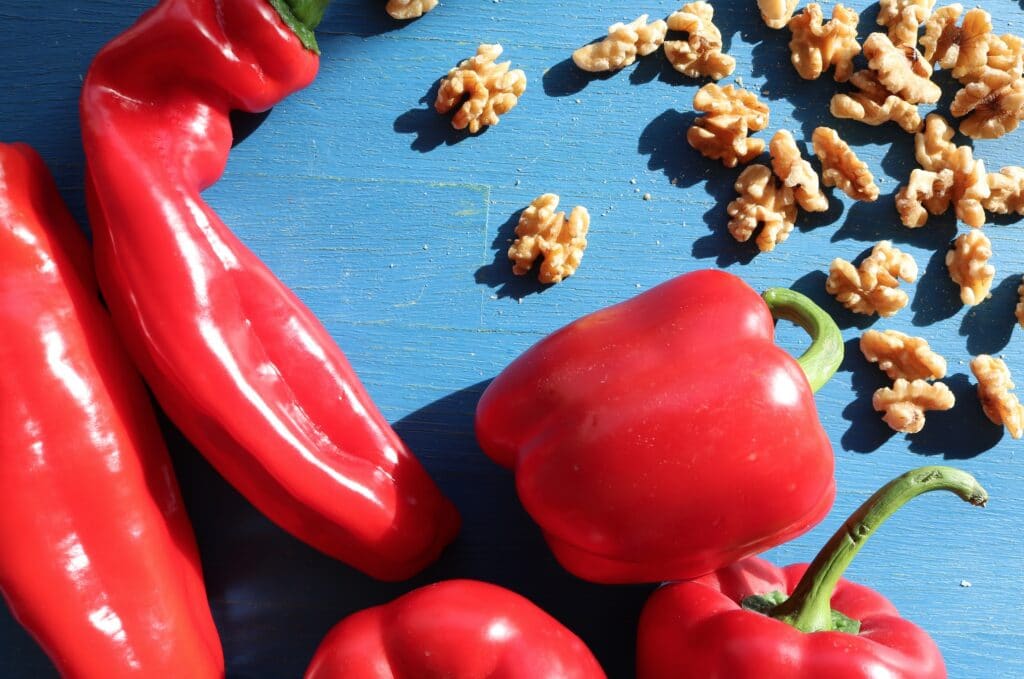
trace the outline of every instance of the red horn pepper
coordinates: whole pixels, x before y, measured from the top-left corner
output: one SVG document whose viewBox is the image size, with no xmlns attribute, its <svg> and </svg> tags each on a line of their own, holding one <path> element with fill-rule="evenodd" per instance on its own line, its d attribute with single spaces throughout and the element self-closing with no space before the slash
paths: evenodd
<svg viewBox="0 0 1024 679">
<path fill-rule="evenodd" d="M 15 615 L 47 652 L 63 676 L 84 678 L 165 677 L 215 678 L 225 675 L 221 648 L 207 602 L 197 550 L 168 455 L 145 390 L 122 347 L 99 300 L 87 242 L 63 204 L 43 161 L 27 145 L 0 145 L 0 354 L 0 570 L 0 588 Z"/>
<path fill-rule="evenodd" d="M 834 498 L 832 448 L 817 416 L 812 393 L 832 376 L 843 356 L 842 338 L 832 319 L 807 298 L 789 290 L 771 289 L 762 298 L 740 279 L 726 272 L 709 270 L 682 275 L 632 299 L 589 315 L 548 336 L 521 355 L 488 386 L 477 407 L 476 430 L 480 446 L 495 462 L 515 469 L 517 490 L 524 507 L 540 525 L 555 555 L 566 569 L 587 580 L 606 583 L 652 582 L 693 578 L 786 541 L 808 530 L 826 515 Z M 773 316 L 793 319 L 807 329 L 815 341 L 798 362 L 773 343 Z"/>
<path fill-rule="evenodd" d="M 350 616 L 334 627 L 320 644 L 304 679 L 604 679 L 605 674 L 585 644 L 569 630 L 524 597 L 495 585 L 469 580 L 451 580 L 417 589 L 383 606 L 367 609 Z"/>
<path fill-rule="evenodd" d="M 458 530 L 458 514 L 379 412 L 331 336 L 305 305 L 226 227 L 199 194 L 222 174 L 231 144 L 229 110 L 263 111 L 313 80 L 319 60 L 283 22 L 275 7 L 285 13 L 291 26 L 306 27 L 307 41 L 327 2 L 294 0 L 165 0 L 98 54 L 85 80 L 81 103 L 82 132 L 88 167 L 88 205 L 94 233 L 99 281 L 117 326 L 139 368 L 170 417 L 221 474 L 270 519 L 303 541 L 380 579 L 397 580 L 411 576 L 433 561 Z"/>
<path fill-rule="evenodd" d="M 642 612 L 638 633 L 638 679 L 789 679 L 795 677 L 826 677 L 830 679 L 943 679 L 947 674 L 939 648 L 923 630 L 901 617 L 891 603 L 870 588 L 840 579 L 848 564 L 875 530 L 907 501 L 925 492 L 947 489 L 973 505 L 985 506 L 987 493 L 970 474 L 948 467 L 934 466 L 916 469 L 888 483 L 852 514 L 809 565 L 794 565 L 780 569 L 761 559 L 751 558 L 694 581 L 667 585 L 654 592 Z"/>
</svg>

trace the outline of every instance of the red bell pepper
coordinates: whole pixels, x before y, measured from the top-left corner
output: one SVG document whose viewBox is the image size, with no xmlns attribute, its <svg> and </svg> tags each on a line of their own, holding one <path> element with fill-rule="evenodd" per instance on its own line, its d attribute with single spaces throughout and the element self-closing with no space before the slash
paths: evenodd
<svg viewBox="0 0 1024 679">
<path fill-rule="evenodd" d="M 854 512 L 809 565 L 795 565 L 780 569 L 758 558 L 748 559 L 694 581 L 665 585 L 652 595 L 642 613 L 638 633 L 638 679 L 789 679 L 795 677 L 825 677 L 829 679 L 943 679 L 947 674 L 939 648 L 922 629 L 900 617 L 894 606 L 876 591 L 840 578 L 852 559 L 880 524 L 913 497 L 934 490 L 949 490 L 974 505 L 984 506 L 988 494 L 969 473 L 942 466 L 918 468 L 890 482 Z"/>
<path fill-rule="evenodd" d="M 97 55 L 86 77 L 81 102 L 82 131 L 87 160 L 89 211 L 95 236 L 97 274 L 117 327 L 147 382 L 173 421 L 230 483 L 273 521 L 307 543 L 380 579 L 406 579 L 434 560 L 458 530 L 458 514 L 376 408 L 340 349 L 312 313 L 221 221 L 199 194 L 222 174 L 231 144 L 229 110 L 263 111 L 312 81 L 319 59 L 288 26 L 299 29 L 309 46 L 326 0 L 164 0 Z"/>
<path fill-rule="evenodd" d="M 0 578 L 0 589 L 17 618 L 38 641 L 64 676 L 85 678 L 152 677 L 223 677 L 224 667 L 220 644 L 207 602 L 197 550 L 172 467 L 146 393 L 99 300 L 87 242 L 63 204 L 43 161 L 28 146 L 0 144 L 0 370 Z"/>
<path fill-rule="evenodd" d="M 367 609 L 350 616 L 334 627 L 319 646 L 304 679 L 604 679 L 604 673 L 586 645 L 569 630 L 524 597 L 495 585 L 469 580 L 451 580 L 417 589 L 383 606 Z"/>
<path fill-rule="evenodd" d="M 761 297 L 733 274 L 710 270 L 682 275 L 632 299 L 589 315 L 548 336 L 521 355 L 488 386 L 477 407 L 476 430 L 480 446 L 495 462 L 515 469 L 517 490 L 524 507 L 539 525 L 557 558 L 567 570 L 587 580 L 606 583 L 655 582 L 696 577 L 789 540 L 811 528 L 825 516 L 834 500 L 833 455 L 829 440 L 819 422 L 812 394 L 833 375 L 843 356 L 842 338 L 833 321 L 807 298 L 789 290 L 771 289 Z M 773 316 L 795 320 L 807 329 L 815 341 L 798 361 L 773 343 Z"/>
</svg>

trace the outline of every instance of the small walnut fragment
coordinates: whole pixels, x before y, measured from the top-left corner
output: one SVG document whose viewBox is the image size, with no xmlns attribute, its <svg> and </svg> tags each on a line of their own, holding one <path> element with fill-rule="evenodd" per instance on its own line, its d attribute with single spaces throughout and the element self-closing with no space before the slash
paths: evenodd
<svg viewBox="0 0 1024 679">
<path fill-rule="evenodd" d="M 720 160 L 728 168 L 747 163 L 762 153 L 765 145 L 763 140 L 749 137 L 749 133 L 766 129 L 769 118 L 769 108 L 752 92 L 729 85 L 722 87 L 712 83 L 700 88 L 694 98 L 694 108 L 706 114 L 696 119 L 686 134 L 688 143 L 706 157 Z"/>
<path fill-rule="evenodd" d="M 736 241 L 745 242 L 749 240 L 760 223 L 764 225 L 756 240 L 759 250 L 765 252 L 773 250 L 776 245 L 786 240 L 794 226 L 797 213 L 796 202 L 792 189 L 777 182 L 770 168 L 760 164 L 754 164 L 744 170 L 734 184 L 739 197 L 729 203 L 727 210 L 729 217 L 728 230 Z"/>
<path fill-rule="evenodd" d="M 467 129 L 475 135 L 483 126 L 498 125 L 499 117 L 515 107 L 526 88 L 527 78 L 521 69 L 510 70 L 510 62 L 494 63 L 504 50 L 500 44 L 480 44 L 475 56 L 462 62 L 450 71 L 441 82 L 434 108 L 442 115 L 457 110 L 451 121 L 455 129 Z"/>
<path fill-rule="evenodd" d="M 868 62 L 868 67 L 875 75 L 878 81 L 887 90 L 910 104 L 935 103 L 941 98 L 941 90 L 937 84 L 931 81 L 933 70 L 932 65 L 911 45 L 896 46 L 884 33 L 872 33 L 865 41 L 863 47 L 864 55 Z"/>
<path fill-rule="evenodd" d="M 1024 327 L 1024 277 L 1022 277 L 1022 282 L 1018 289 L 1019 299 L 1015 312 L 1016 313 L 1016 317 L 1021 327 Z"/>
<path fill-rule="evenodd" d="M 961 287 L 961 301 L 966 305 L 978 305 L 988 296 L 995 274 L 995 268 L 988 263 L 992 255 L 991 242 L 980 229 L 973 229 L 956 238 L 952 249 L 947 253 L 946 264 L 952 280 Z"/>
<path fill-rule="evenodd" d="M 955 405 L 955 397 L 950 389 L 941 382 L 930 383 L 924 380 L 909 381 L 905 379 L 897 379 L 891 388 L 882 388 L 873 393 L 873 408 L 877 411 L 885 413 L 883 419 L 894 431 L 910 434 L 918 433 L 923 429 L 926 419 L 924 414 L 928 411 L 948 411 Z"/>
<path fill-rule="evenodd" d="M 1024 79 L 1019 78 L 1008 82 L 1005 73 L 993 71 L 976 81 L 968 84 L 956 94 L 950 108 L 950 113 L 956 117 L 968 116 L 960 123 L 960 132 L 974 139 L 995 139 L 1015 130 L 1024 118 Z"/>
<path fill-rule="evenodd" d="M 780 130 L 774 136 L 769 145 L 773 172 L 783 183 L 785 187 L 792 189 L 794 197 L 801 208 L 809 212 L 825 212 L 828 208 L 828 199 L 821 190 L 819 177 L 809 162 L 803 158 L 791 133 L 787 130 Z"/>
<path fill-rule="evenodd" d="M 1014 213 L 1024 216 L 1024 168 L 1015 166 L 1003 167 L 998 173 L 989 173 L 986 178 L 990 191 L 989 197 L 983 201 L 983 207 L 986 211 L 1004 215 Z"/>
<path fill-rule="evenodd" d="M 995 424 L 1005 426 L 1014 439 L 1020 439 L 1024 433 L 1024 407 L 1013 392 L 1015 386 L 1011 378 L 1011 373 L 1003 360 L 987 355 L 979 355 L 972 360 L 971 369 L 978 381 L 978 393 L 986 416 Z"/>
<path fill-rule="evenodd" d="M 438 5 L 438 0 L 388 0 L 386 7 L 387 13 L 392 17 L 399 20 L 407 20 L 417 18 L 428 12 Z"/>
<path fill-rule="evenodd" d="M 918 38 L 918 30 L 930 16 L 936 0 L 879 0 L 880 9 L 877 19 L 877 24 L 888 28 L 888 36 L 895 45 L 916 45 Z"/>
<path fill-rule="evenodd" d="M 906 292 L 899 288 L 900 279 L 912 284 L 917 279 L 918 269 L 912 256 L 897 249 L 888 241 L 882 241 L 875 245 L 871 253 L 858 267 L 840 258 L 833 259 L 826 284 L 826 291 L 852 312 L 868 315 L 876 313 L 883 317 L 892 316 L 907 305 L 909 298 Z"/>
<path fill-rule="evenodd" d="M 676 70 L 690 77 L 709 77 L 717 81 L 731 74 L 735 68 L 735 60 L 722 52 L 723 43 L 721 33 L 713 22 L 714 9 L 709 3 L 701 0 L 686 5 L 668 17 L 667 26 L 669 30 L 688 33 L 687 40 L 667 40 L 664 44 L 666 57 Z"/>
<path fill-rule="evenodd" d="M 816 79 L 831 67 L 835 67 L 833 78 L 838 82 L 846 82 L 853 73 L 853 58 L 862 51 L 857 39 L 858 12 L 839 4 L 834 6 L 831 20 L 823 24 L 823 13 L 819 4 L 811 3 L 790 20 L 788 25 L 792 34 L 790 43 L 791 61 L 800 76 L 805 79 Z"/>
<path fill-rule="evenodd" d="M 667 23 L 660 19 L 647 24 L 648 14 L 643 14 L 629 24 L 617 23 L 609 27 L 607 37 L 602 41 L 584 46 L 576 50 L 572 56 L 574 62 L 581 69 L 590 72 L 602 72 L 619 70 L 634 63 L 638 56 L 646 56 L 654 52 L 663 44 L 667 30 Z"/>
<path fill-rule="evenodd" d="M 932 350 L 924 338 L 910 336 L 894 330 L 883 331 L 867 330 L 860 339 L 860 348 L 867 361 L 874 363 L 892 379 L 903 379 L 911 381 L 922 379 L 933 380 L 945 377 L 947 368 L 946 360 L 940 355 Z"/>
<path fill-rule="evenodd" d="M 822 181 L 825 186 L 837 187 L 853 200 L 871 202 L 877 200 L 880 191 L 867 165 L 859 159 L 846 142 L 842 140 L 834 129 L 822 126 L 815 129 L 812 138 L 812 147 L 822 166 Z"/>
<path fill-rule="evenodd" d="M 879 81 L 874 73 L 866 69 L 855 72 L 850 79 L 850 84 L 857 88 L 856 92 L 835 94 L 830 102 L 830 112 L 835 118 L 856 120 L 872 126 L 877 126 L 889 122 L 895 122 L 906 132 L 915 133 L 921 128 L 922 122 L 917 106 L 906 101 L 888 91 Z"/>
<path fill-rule="evenodd" d="M 786 27 L 793 15 L 797 4 L 797 0 L 756 0 L 763 20 L 769 28 L 777 29 L 781 29 Z"/>
<path fill-rule="evenodd" d="M 538 279 L 543 283 L 550 284 L 557 283 L 574 273 L 580 265 L 587 243 L 586 237 L 589 229 L 590 217 L 586 208 L 578 206 L 573 209 L 567 219 L 564 212 L 555 212 L 561 199 L 555 194 L 543 194 L 532 202 L 530 206 L 522 213 L 515 231 L 517 237 L 508 251 L 509 258 L 514 264 L 513 272 L 517 275 L 527 275 L 538 257 L 543 257 Z"/>
</svg>

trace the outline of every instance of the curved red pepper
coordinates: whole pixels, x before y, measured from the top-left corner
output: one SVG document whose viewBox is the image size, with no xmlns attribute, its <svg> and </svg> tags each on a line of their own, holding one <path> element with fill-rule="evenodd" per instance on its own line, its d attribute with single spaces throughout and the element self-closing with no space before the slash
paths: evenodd
<svg viewBox="0 0 1024 679">
<path fill-rule="evenodd" d="M 912 496 L 935 490 L 950 490 L 974 505 L 984 505 L 988 495 L 971 475 L 948 467 L 923 467 L 901 476 L 880 490 L 849 518 L 810 565 L 794 565 L 781 569 L 756 557 L 745 560 L 693 581 L 669 584 L 656 591 L 644 607 L 638 630 L 638 679 L 790 679 L 794 677 L 824 677 L 830 679 L 945 679 L 946 669 L 939 649 L 925 631 L 903 618 L 889 601 L 869 588 L 841 579 L 845 567 L 878 526 Z"/>
<path fill-rule="evenodd" d="M 338 347 L 309 309 L 224 225 L 199 194 L 222 174 L 231 143 L 229 110 L 262 111 L 311 82 L 319 61 L 283 22 L 268 0 L 165 0 L 98 54 L 85 81 L 81 103 L 82 133 L 88 163 L 89 209 L 95 236 L 98 277 L 118 329 L 165 411 L 221 474 L 269 518 L 303 541 L 376 577 L 389 580 L 406 579 L 434 560 L 458 530 L 458 514 L 379 412 Z"/>
<path fill-rule="evenodd" d="M 224 676 L 224 664 L 218 636 L 208 606 L 197 551 L 172 468 L 146 393 L 100 303 L 85 239 L 65 207 L 40 157 L 25 145 L 0 145 L 0 354 L 0 570 L 0 588 L 19 621 L 33 634 L 64 676 L 94 678 L 187 676 L 199 679 Z"/>
<path fill-rule="evenodd" d="M 319 647 L 304 679 L 600 679 L 606 676 L 585 644 L 565 627 L 524 597 L 495 585 L 469 580 L 452 580 L 417 589 L 385 605 L 364 610 L 346 618 L 331 630 Z"/>
<path fill-rule="evenodd" d="M 765 293 L 773 309 L 740 279 L 722 271 L 699 271 L 675 278 L 635 298 L 584 317 L 544 339 L 520 356 L 489 385 L 477 407 L 476 430 L 480 446 L 495 462 L 515 469 L 518 494 L 564 568 L 585 579 L 607 583 L 652 582 L 695 577 L 798 536 L 820 521 L 830 508 L 834 497 L 833 456 L 829 441 L 819 422 L 805 368 L 819 387 L 834 372 L 842 358 L 842 337 L 833 322 L 809 300 L 793 292 L 776 290 Z M 773 343 L 773 312 L 802 322 L 817 339 L 799 363 Z"/>
</svg>

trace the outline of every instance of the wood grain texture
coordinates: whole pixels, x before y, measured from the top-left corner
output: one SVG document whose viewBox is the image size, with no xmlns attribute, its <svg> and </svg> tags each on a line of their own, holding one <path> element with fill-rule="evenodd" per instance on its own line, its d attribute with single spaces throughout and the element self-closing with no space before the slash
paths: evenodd
<svg viewBox="0 0 1024 679">
<path fill-rule="evenodd" d="M 828 116 L 832 80 L 801 81 L 788 63 L 788 33 L 770 31 L 761 24 L 753 0 L 715 3 L 727 51 L 738 59 L 735 79 L 759 91 L 772 107 L 770 130 L 789 128 L 803 145 L 817 124 L 834 125 L 875 172 L 884 196 L 875 204 L 855 204 L 834 194 L 829 213 L 803 218 L 790 240 L 768 255 L 730 241 L 723 214 L 737 173 L 701 158 L 684 143 L 696 82 L 675 74 L 659 54 L 611 77 L 585 77 L 567 61 L 573 48 L 603 35 L 608 24 L 646 12 L 666 16 L 677 4 L 653 0 L 625 13 L 620 2 L 581 0 L 447 0 L 417 23 L 390 21 L 378 0 L 335 0 L 321 30 L 322 72 L 313 86 L 280 105 L 234 150 L 223 180 L 206 194 L 224 218 L 319 315 L 347 353 L 381 407 L 463 511 L 465 530 L 438 564 L 409 584 L 380 585 L 316 553 L 274 528 L 219 479 L 172 427 L 166 427 L 202 551 L 213 606 L 233 677 L 298 677 L 323 634 L 344 615 L 439 578 L 474 577 L 506 585 L 530 597 L 585 638 L 613 678 L 632 676 L 635 621 L 650 587 L 597 587 L 576 580 L 559 569 L 516 499 L 511 476 L 486 461 L 472 437 L 472 409 L 486 381 L 537 338 L 582 314 L 620 300 L 683 271 L 712 266 L 726 267 L 758 288 L 790 284 L 821 302 L 843 326 L 849 352 L 840 372 L 817 396 L 821 417 L 835 444 L 840 496 L 830 517 L 812 533 L 768 554 L 779 563 L 808 559 L 848 512 L 886 480 L 914 466 L 944 460 L 975 473 L 993 496 L 987 510 L 972 510 L 948 497 L 924 497 L 908 507 L 871 542 L 848 575 L 887 594 L 902 612 L 931 632 L 943 650 L 951 676 L 1024 676 L 1019 577 L 1024 568 L 1019 526 L 1024 518 L 1024 449 L 982 416 L 968 367 L 971 354 L 1003 354 L 1024 388 L 1024 335 L 1012 319 L 1016 287 L 1024 270 L 1024 225 L 1012 218 L 988 226 L 997 274 L 992 298 L 973 310 L 961 307 L 941 259 L 957 228 L 950 215 L 914 232 L 900 227 L 891 196 L 913 168 L 913 139 L 893 126 L 872 128 Z M 81 153 L 76 108 L 81 79 L 95 50 L 131 23 L 150 3 L 143 0 L 37 3 L 1 0 L 0 139 L 32 142 L 52 166 L 66 199 L 84 224 Z M 912 438 L 891 434 L 870 407 L 871 394 L 885 379 L 855 349 L 859 331 L 867 326 L 923 334 L 949 360 L 957 408 L 930 416 L 926 430 Z M 494 128 L 474 138 L 454 131 L 428 108 L 437 79 L 482 41 L 497 41 L 531 80 L 523 101 Z M 586 204 L 593 217 L 590 246 L 578 275 L 550 289 L 512 276 L 504 254 L 519 209 L 547 190 L 561 194 L 566 205 Z M 923 272 L 907 309 L 888 321 L 851 316 L 823 292 L 824 272 L 833 257 L 855 258 L 884 237 L 915 254 Z M 0 677 L 49 677 L 49 662 L 5 612 L 0 619 Z M 1024 132 L 973 145 L 990 170 L 1024 162 Z M 1024 34 L 1024 8 L 1014 0 L 985 0 L 999 31 Z M 873 29 L 877 7 L 858 0 L 862 37 Z M 779 342 L 797 352 L 804 341 L 800 331 L 780 326 Z M 939 75 L 946 108 L 955 89 Z"/>
</svg>

